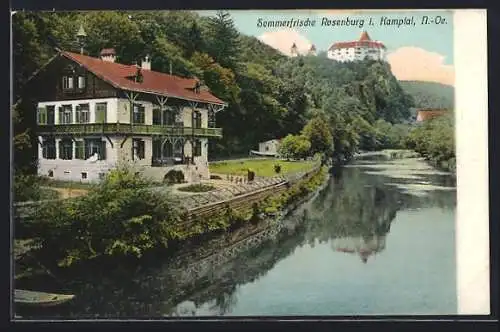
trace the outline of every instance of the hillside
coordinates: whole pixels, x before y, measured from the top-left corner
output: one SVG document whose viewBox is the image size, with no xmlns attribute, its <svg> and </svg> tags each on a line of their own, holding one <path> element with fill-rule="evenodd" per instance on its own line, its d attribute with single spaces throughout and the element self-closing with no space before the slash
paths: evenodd
<svg viewBox="0 0 500 332">
<path fill-rule="evenodd" d="M 454 108 L 454 87 L 452 86 L 432 82 L 412 81 L 400 81 L 399 83 L 404 90 L 414 98 L 416 108 Z"/>
</svg>

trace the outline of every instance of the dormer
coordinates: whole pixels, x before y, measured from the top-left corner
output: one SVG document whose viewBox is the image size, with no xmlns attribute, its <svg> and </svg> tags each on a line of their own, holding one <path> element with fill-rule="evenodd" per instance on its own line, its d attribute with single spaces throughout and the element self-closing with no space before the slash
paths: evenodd
<svg viewBox="0 0 500 332">
<path fill-rule="evenodd" d="M 101 60 L 114 63 L 116 59 L 116 53 L 114 48 L 105 48 L 107 49 L 102 49 L 100 53 L 100 58 Z"/>
</svg>

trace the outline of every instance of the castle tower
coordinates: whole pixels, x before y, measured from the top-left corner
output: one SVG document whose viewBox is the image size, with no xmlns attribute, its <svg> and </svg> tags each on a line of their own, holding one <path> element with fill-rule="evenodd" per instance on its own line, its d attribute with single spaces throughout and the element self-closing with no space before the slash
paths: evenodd
<svg viewBox="0 0 500 332">
<path fill-rule="evenodd" d="M 295 43 L 294 42 L 291 48 L 291 56 L 293 57 L 297 57 L 299 55 L 298 50 L 298 49 Z"/>
<path fill-rule="evenodd" d="M 317 51 L 315 46 L 316 45 L 312 44 L 308 52 L 308 55 L 315 56 L 317 55 Z"/>
</svg>

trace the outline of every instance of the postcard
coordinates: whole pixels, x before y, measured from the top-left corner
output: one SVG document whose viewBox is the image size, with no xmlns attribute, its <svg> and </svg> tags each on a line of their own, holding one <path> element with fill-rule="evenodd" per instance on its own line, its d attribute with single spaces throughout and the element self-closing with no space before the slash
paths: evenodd
<svg viewBox="0 0 500 332">
<path fill-rule="evenodd" d="M 489 260 L 486 12 L 481 10 L 442 10 L 271 10 L 15 12 L 12 17 L 13 53 L 12 83 L 13 161 L 12 317 L 17 320 L 176 319 L 180 317 L 329 317 L 489 314 Z"/>
</svg>

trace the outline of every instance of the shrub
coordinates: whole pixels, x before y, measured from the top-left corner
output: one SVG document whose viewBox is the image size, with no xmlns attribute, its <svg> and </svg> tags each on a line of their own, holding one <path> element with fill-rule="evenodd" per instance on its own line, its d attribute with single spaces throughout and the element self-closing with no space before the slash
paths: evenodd
<svg viewBox="0 0 500 332">
<path fill-rule="evenodd" d="M 184 187 L 182 187 L 178 189 L 179 191 L 188 192 L 207 192 L 215 189 L 215 187 L 211 185 L 201 184 L 195 184 Z"/>
<path fill-rule="evenodd" d="M 41 181 L 37 176 L 33 175 L 15 175 L 13 185 L 13 195 L 14 201 L 20 202 L 23 201 L 35 201 L 40 200 L 42 195 L 42 191 L 40 187 Z"/>
<path fill-rule="evenodd" d="M 248 182 L 249 182 L 253 181 L 255 177 L 255 172 L 250 169 L 249 168 L 247 172 L 247 176 Z"/>
<path fill-rule="evenodd" d="M 172 170 L 168 172 L 167 172 L 165 176 L 164 177 L 164 183 L 171 184 L 175 184 L 184 183 L 185 178 L 184 177 L 184 173 L 180 170 Z"/>
<path fill-rule="evenodd" d="M 276 165 L 275 163 L 274 168 L 275 173 L 279 174 L 281 171 L 281 165 L 277 164 Z"/>
<path fill-rule="evenodd" d="M 147 186 L 149 182 L 125 169 L 117 169 L 110 172 L 105 179 L 85 196 L 60 202 L 53 202 L 44 205 L 36 212 L 39 226 L 37 242 L 43 247 L 41 253 L 52 259 L 57 259 L 59 266 L 69 266 L 79 261 L 87 260 L 102 256 L 124 256 L 141 257 L 147 250 L 158 247 L 168 247 L 170 241 L 179 238 L 178 227 L 181 220 L 181 212 L 166 193 L 152 192 Z"/>
</svg>

